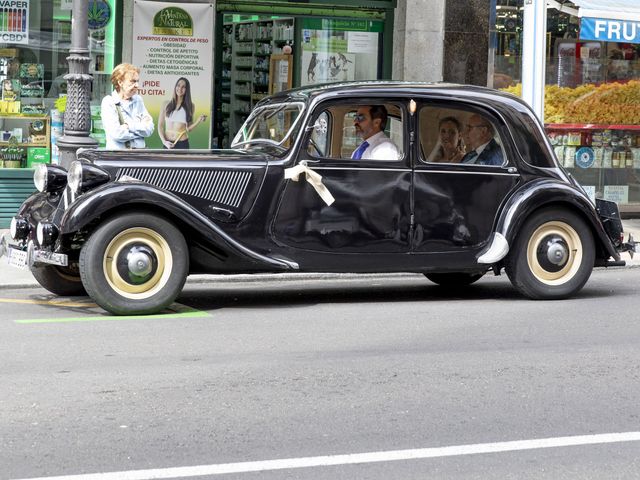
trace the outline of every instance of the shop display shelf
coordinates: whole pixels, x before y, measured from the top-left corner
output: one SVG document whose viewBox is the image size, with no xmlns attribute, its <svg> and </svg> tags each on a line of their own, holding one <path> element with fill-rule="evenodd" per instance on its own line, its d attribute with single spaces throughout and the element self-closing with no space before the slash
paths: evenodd
<svg viewBox="0 0 640 480">
<path fill-rule="evenodd" d="M 12 144 L 8 142 L 0 141 L 0 147 L 3 146 L 14 146 L 19 148 L 38 147 L 47 147 L 48 149 L 48 144 L 43 142 L 39 143 L 27 142 L 23 142 L 15 144 Z"/>
<path fill-rule="evenodd" d="M 586 123 L 582 124 L 546 124 L 544 129 L 551 130 L 618 130 L 636 130 L 640 131 L 640 125 L 609 124 L 597 124 Z"/>
</svg>

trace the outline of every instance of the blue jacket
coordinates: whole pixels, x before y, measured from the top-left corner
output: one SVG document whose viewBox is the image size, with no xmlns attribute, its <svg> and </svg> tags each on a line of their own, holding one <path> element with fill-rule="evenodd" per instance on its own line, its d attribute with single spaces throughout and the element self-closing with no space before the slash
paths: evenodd
<svg viewBox="0 0 640 480">
<path fill-rule="evenodd" d="M 504 163 L 503 153 L 501 148 L 495 140 L 496 139 L 491 139 L 490 141 L 480 154 L 469 158 L 474 151 L 468 153 L 462 158 L 462 163 L 499 166 Z"/>
<path fill-rule="evenodd" d="M 141 95 L 134 95 L 129 102 L 123 102 L 115 90 L 113 93 L 104 97 L 101 106 L 101 117 L 106 136 L 106 149 L 126 149 L 125 142 L 130 142 L 132 148 L 145 148 L 145 137 L 149 137 L 154 132 L 154 124 L 152 119 L 145 107 Z M 123 118 L 127 126 L 121 125 L 116 106 L 117 104 L 121 105 Z"/>
</svg>

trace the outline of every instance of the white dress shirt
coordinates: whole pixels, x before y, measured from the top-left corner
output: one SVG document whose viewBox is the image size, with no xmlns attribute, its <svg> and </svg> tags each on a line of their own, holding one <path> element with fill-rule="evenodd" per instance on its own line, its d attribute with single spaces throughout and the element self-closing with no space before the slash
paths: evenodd
<svg viewBox="0 0 640 480">
<path fill-rule="evenodd" d="M 369 160 L 397 160 L 400 158 L 400 154 L 395 144 L 381 131 L 366 139 L 369 144 L 369 146 L 364 152 L 361 158 Z"/>
</svg>

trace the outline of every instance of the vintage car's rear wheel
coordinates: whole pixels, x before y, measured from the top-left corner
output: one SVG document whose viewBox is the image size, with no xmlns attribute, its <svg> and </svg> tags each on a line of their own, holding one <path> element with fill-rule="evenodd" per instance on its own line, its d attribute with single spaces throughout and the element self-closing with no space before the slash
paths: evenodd
<svg viewBox="0 0 640 480">
<path fill-rule="evenodd" d="M 443 287 L 450 287 L 470 285 L 484 276 L 484 273 L 470 273 L 457 272 L 453 273 L 425 273 L 426 278 L 435 283 Z"/>
<path fill-rule="evenodd" d="M 172 303 L 181 291 L 188 273 L 188 250 L 184 237 L 173 224 L 158 216 L 146 214 L 128 214 L 113 218 L 97 229 L 90 237 L 81 250 L 80 261 L 80 273 L 87 292 L 103 309 L 115 314 L 148 314 L 160 311 Z"/>
<path fill-rule="evenodd" d="M 85 296 L 86 292 L 81 280 L 79 272 L 77 268 L 52 265 L 40 265 L 31 267 L 31 272 L 40 285 L 49 291 L 57 295 L 64 296 Z"/>
<path fill-rule="evenodd" d="M 595 251 L 594 240 L 590 229 L 578 215 L 563 209 L 552 208 L 543 210 L 533 215 L 522 228 L 506 261 L 506 271 L 513 285 L 526 296 L 533 299 L 559 299 L 568 297 L 579 291 L 589 278 L 594 265 Z"/>
</svg>

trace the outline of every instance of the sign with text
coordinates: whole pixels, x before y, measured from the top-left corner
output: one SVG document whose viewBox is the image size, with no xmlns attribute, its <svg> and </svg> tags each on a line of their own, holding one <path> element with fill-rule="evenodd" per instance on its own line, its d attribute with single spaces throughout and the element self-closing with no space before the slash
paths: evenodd
<svg viewBox="0 0 640 480">
<path fill-rule="evenodd" d="M 609 19 L 581 17 L 580 40 L 595 40 L 609 42 L 640 43 L 640 22 Z"/>
<path fill-rule="evenodd" d="M 144 97 L 145 105 L 154 119 L 156 130 L 146 143 L 151 148 L 173 147 L 174 142 L 176 148 L 210 148 L 213 65 L 213 46 L 211 42 L 214 16 L 213 4 L 174 3 L 137 0 L 134 4 L 133 40 L 134 45 L 132 63 L 141 69 L 139 93 Z M 159 129 L 163 130 L 164 143 L 159 134 Z M 184 146 L 184 140 L 188 140 L 188 147 Z M 176 108 L 183 105 L 187 108 Z"/>
<path fill-rule="evenodd" d="M 0 0 L 0 43 L 25 44 L 29 44 L 29 0 Z"/>
<path fill-rule="evenodd" d="M 355 80 L 376 79 L 380 60 L 378 56 L 379 36 L 382 29 L 382 22 L 376 21 L 305 18 L 302 23 L 302 51 L 301 60 L 299 64 L 301 85 L 306 85 Z"/>
<path fill-rule="evenodd" d="M 618 203 L 628 203 L 628 199 L 629 185 L 605 185 L 603 195 L 604 200 L 612 201 Z"/>
<path fill-rule="evenodd" d="M 586 193 L 592 202 L 595 203 L 596 197 L 596 189 L 595 185 L 582 185 L 583 188 Z"/>
</svg>

